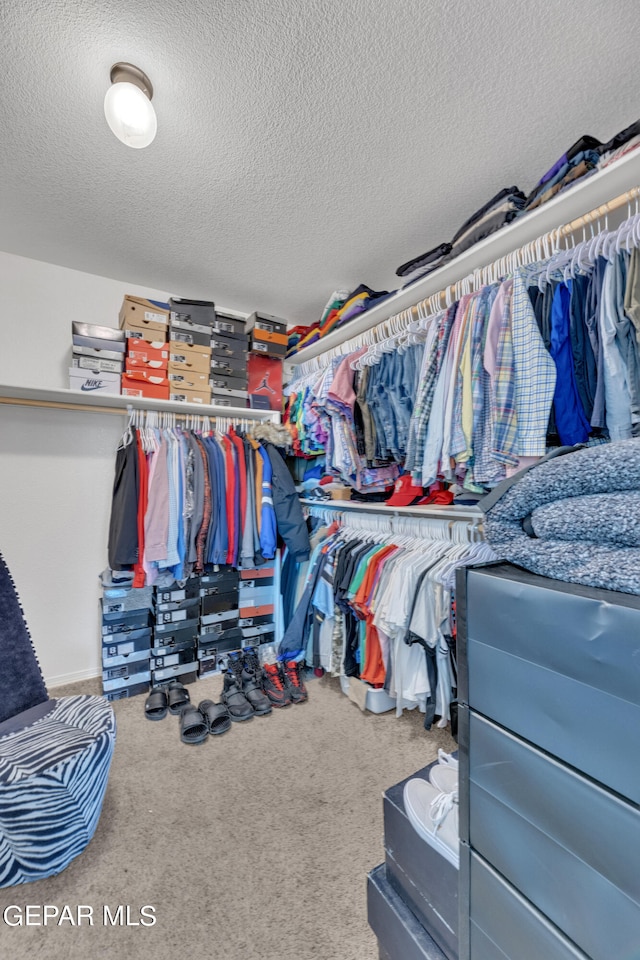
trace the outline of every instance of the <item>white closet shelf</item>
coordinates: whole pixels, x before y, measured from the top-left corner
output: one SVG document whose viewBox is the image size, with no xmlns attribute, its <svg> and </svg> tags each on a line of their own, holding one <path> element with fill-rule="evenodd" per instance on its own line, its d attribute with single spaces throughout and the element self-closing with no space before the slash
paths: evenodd
<svg viewBox="0 0 640 960">
<path fill-rule="evenodd" d="M 266 421 L 280 422 L 280 412 L 247 408 L 207 405 L 101 393 L 84 392 L 62 388 L 58 389 L 27 387 L 8 385 L 0 385 L 0 402 L 6 402 L 43 405 L 48 406 L 78 407 L 83 408 L 91 407 L 125 411 L 129 408 L 216 417 L 227 417 L 233 419 L 252 419 Z"/>
<path fill-rule="evenodd" d="M 543 235 L 585 214 L 636 186 L 640 186 L 640 148 L 608 167 L 577 183 L 565 193 L 558 194 L 546 203 L 475 244 L 452 261 L 376 306 L 286 360 L 287 365 L 298 365 L 346 342 L 462 279 L 477 269 L 484 267 Z"/>
<path fill-rule="evenodd" d="M 371 512 L 376 514 L 445 519 L 482 519 L 483 513 L 479 508 L 467 506 L 417 505 L 404 507 L 396 506 L 390 506 L 384 503 L 367 503 L 345 500 L 316 500 L 302 497 L 300 501 L 303 505 L 339 510 Z"/>
</svg>

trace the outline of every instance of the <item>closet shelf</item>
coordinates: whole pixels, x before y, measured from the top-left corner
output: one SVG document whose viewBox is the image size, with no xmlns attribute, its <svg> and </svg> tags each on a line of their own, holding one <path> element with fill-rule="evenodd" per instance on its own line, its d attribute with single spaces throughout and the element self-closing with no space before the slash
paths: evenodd
<svg viewBox="0 0 640 960">
<path fill-rule="evenodd" d="M 338 500 L 318 500 L 301 497 L 300 502 L 306 506 L 313 506 L 323 509 L 327 508 L 337 510 L 360 511 L 386 515 L 409 516 L 444 519 L 481 519 L 484 515 L 479 508 L 466 506 L 417 505 L 405 507 L 389 506 L 384 503 L 364 503 L 356 501 Z"/>
<path fill-rule="evenodd" d="M 477 269 L 484 267 L 541 236 L 577 218 L 606 203 L 640 183 L 640 148 L 610 166 L 579 182 L 565 193 L 558 194 L 546 203 L 482 240 L 447 264 L 347 323 L 342 327 L 287 359 L 287 365 L 298 365 L 324 353 L 357 336 L 464 278 Z"/>
<path fill-rule="evenodd" d="M 76 407 L 86 412 L 95 407 L 96 412 L 115 413 L 124 413 L 128 408 L 216 417 L 227 417 L 233 419 L 253 419 L 263 421 L 280 422 L 280 415 L 277 411 L 246 408 L 206 405 L 102 393 L 98 394 L 65 389 L 38 388 L 9 385 L 0 385 L 0 403 L 69 409 Z"/>
</svg>

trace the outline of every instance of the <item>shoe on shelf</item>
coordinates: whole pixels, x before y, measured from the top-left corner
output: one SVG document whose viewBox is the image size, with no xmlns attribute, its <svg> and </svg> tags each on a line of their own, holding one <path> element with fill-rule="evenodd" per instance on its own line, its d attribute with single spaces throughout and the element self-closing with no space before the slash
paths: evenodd
<svg viewBox="0 0 640 960">
<path fill-rule="evenodd" d="M 262 687 L 269 700 L 274 707 L 285 707 L 291 704 L 291 696 L 289 690 L 289 686 L 285 685 L 279 664 L 268 664 L 264 663 L 262 670 Z"/>
<path fill-rule="evenodd" d="M 429 782 L 420 778 L 413 778 L 406 783 L 404 789 L 404 800 L 405 810 L 412 825 L 421 838 L 437 851 L 455 867 L 459 869 L 459 837 L 458 794 L 457 790 L 447 793 L 439 791 Z"/>
<path fill-rule="evenodd" d="M 272 712 L 272 705 L 270 700 L 263 690 L 261 682 L 261 674 L 248 669 L 246 664 L 242 671 L 241 678 L 241 688 L 244 695 L 251 705 L 256 716 L 267 715 Z"/>
<path fill-rule="evenodd" d="M 302 663 L 291 660 L 284 663 L 284 674 L 285 686 L 288 686 L 291 700 L 294 704 L 305 702 L 308 698 L 308 693 L 301 675 Z"/>
<path fill-rule="evenodd" d="M 439 791 L 445 793 L 450 793 L 458 790 L 458 760 L 440 748 L 438 751 L 438 763 L 432 766 L 429 772 L 429 779 L 431 784 Z"/>
<path fill-rule="evenodd" d="M 241 686 L 233 670 L 227 670 L 224 676 L 223 687 L 221 697 L 221 701 L 227 708 L 232 722 L 239 722 L 252 718 L 254 714 L 253 707 L 243 692 Z"/>
</svg>

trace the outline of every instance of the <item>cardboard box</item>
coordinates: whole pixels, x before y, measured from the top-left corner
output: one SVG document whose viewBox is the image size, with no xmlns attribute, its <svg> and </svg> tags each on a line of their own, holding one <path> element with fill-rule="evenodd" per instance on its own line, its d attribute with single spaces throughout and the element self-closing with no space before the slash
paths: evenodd
<svg viewBox="0 0 640 960">
<path fill-rule="evenodd" d="M 264 616 L 269 616 L 273 617 L 275 609 L 274 605 L 268 603 L 263 605 L 251 606 L 243 606 L 239 608 L 239 617 L 241 621 L 249 619 L 260 618 Z M 249 626 L 258 624 L 250 624 L 241 622 L 240 625 Z"/>
<path fill-rule="evenodd" d="M 111 687 L 107 690 L 103 681 L 103 695 L 105 699 L 111 702 L 132 697 L 137 695 L 149 693 L 149 679 L 139 682 L 135 682 L 136 678 L 134 677 L 120 686 L 113 688 L 110 685 L 119 681 L 114 681 L 108 682 Z"/>
<path fill-rule="evenodd" d="M 248 348 L 248 337 L 244 334 L 234 337 L 216 332 L 211 335 L 210 344 L 214 353 L 223 356 L 231 356 L 246 355 Z"/>
<path fill-rule="evenodd" d="M 128 364 L 137 366 L 141 364 L 164 363 L 166 369 L 169 359 L 169 347 L 167 341 L 157 340 L 150 341 L 140 337 L 136 337 L 127 339 L 127 362 Z"/>
<path fill-rule="evenodd" d="M 144 360 L 133 356 L 127 355 L 125 366 L 125 371 L 134 373 L 139 370 L 146 371 L 153 375 L 167 378 L 167 370 L 168 360 Z"/>
<path fill-rule="evenodd" d="M 288 335 L 285 333 L 270 332 L 262 329 L 258 324 L 252 332 L 252 339 L 287 346 L 288 344 Z"/>
<path fill-rule="evenodd" d="M 134 328 L 165 333 L 169 320 L 170 311 L 169 304 L 150 300 L 130 295 L 125 295 L 119 314 L 119 324 L 121 328 Z"/>
<path fill-rule="evenodd" d="M 250 397 L 266 397 L 269 402 L 269 409 L 281 411 L 283 401 L 283 365 L 281 360 L 252 354 L 248 358 L 247 370 L 248 374 L 248 391 Z"/>
<path fill-rule="evenodd" d="M 95 359 L 117 361 L 122 364 L 124 358 L 121 352 L 110 349 L 100 349 L 76 345 L 73 345 L 73 355 L 88 357 Z"/>
<path fill-rule="evenodd" d="M 210 614 L 233 610 L 237 612 L 239 603 L 238 598 L 238 589 L 233 590 L 216 595 L 210 594 L 201 598 L 201 614 L 204 618 Z"/>
<path fill-rule="evenodd" d="M 118 642 L 125 637 L 129 637 L 141 630 L 149 627 L 151 615 L 149 609 L 120 613 L 106 613 L 103 615 L 102 626 L 103 643 L 107 642 L 104 637 L 118 636 Z"/>
<path fill-rule="evenodd" d="M 107 340 L 95 337 L 84 336 L 72 334 L 72 342 L 74 347 L 82 347 L 100 350 L 107 347 L 112 352 L 118 354 L 124 354 L 126 345 L 124 339 L 121 341 Z"/>
<path fill-rule="evenodd" d="M 70 389 L 84 392 L 113 394 L 118 396 L 121 391 L 121 377 L 119 373 L 96 371 L 83 369 L 72 366 L 69 370 L 69 383 Z"/>
<path fill-rule="evenodd" d="M 174 646 L 196 638 L 198 634 L 199 622 L 197 618 L 177 623 L 156 623 L 154 631 L 153 647 L 166 646 Z"/>
<path fill-rule="evenodd" d="M 264 566 L 252 568 L 244 568 L 239 571 L 239 576 L 241 581 L 250 580 L 270 579 L 272 583 L 275 576 L 275 567 L 267 565 Z"/>
<path fill-rule="evenodd" d="M 235 317 L 217 312 L 215 321 L 212 325 L 212 332 L 225 335 L 232 338 L 240 338 L 245 337 L 246 333 L 245 329 L 246 321 Z"/>
<path fill-rule="evenodd" d="M 211 392 L 209 388 L 205 390 L 193 390 L 185 388 L 178 384 L 173 383 L 170 387 L 169 400 L 177 402 L 195 403 L 207 406 L 211 404 Z"/>
<path fill-rule="evenodd" d="M 96 371 L 101 373 L 106 372 L 121 374 L 123 369 L 124 360 L 116 360 L 102 359 L 79 355 L 72 355 L 72 367 L 84 370 Z"/>
<path fill-rule="evenodd" d="M 241 408 L 246 408 L 248 404 L 247 398 L 243 399 L 237 396 L 230 396 L 231 391 L 224 392 L 212 391 L 211 398 L 211 404 L 218 407 Z"/>
<path fill-rule="evenodd" d="M 126 340 L 123 331 L 119 329 L 96 324 L 77 321 L 72 321 L 72 335 L 110 341 L 122 343 Z"/>
<path fill-rule="evenodd" d="M 155 603 L 158 604 L 169 602 L 181 601 L 190 598 L 198 597 L 200 594 L 200 582 L 201 578 L 197 575 L 189 578 L 183 583 L 175 582 L 171 585 L 164 587 L 157 587 L 155 595 Z"/>
<path fill-rule="evenodd" d="M 260 331 L 265 334 L 274 334 L 282 336 L 287 334 L 287 321 L 281 318 L 261 312 L 256 311 L 247 318 L 246 328 L 247 332 L 253 332 Z"/>
<path fill-rule="evenodd" d="M 201 392 L 210 392 L 210 387 L 208 374 L 204 372 L 192 371 L 186 370 L 182 367 L 170 364 L 168 370 L 168 377 L 170 384 L 170 389 L 185 390 L 193 390 Z"/>
<path fill-rule="evenodd" d="M 194 300 L 185 298 L 175 297 L 171 297 L 169 301 L 169 305 L 171 312 L 171 322 L 179 321 L 194 325 L 209 327 L 209 333 L 211 328 L 216 319 L 215 304 L 211 301 Z"/>
<path fill-rule="evenodd" d="M 211 346 L 207 347 L 199 345 L 192 345 L 174 341 L 169 342 L 169 361 L 172 365 L 173 372 L 177 372 L 177 368 L 181 367 L 187 370 L 209 373 L 211 361 Z"/>
<path fill-rule="evenodd" d="M 169 400 L 169 380 L 162 376 L 156 376 L 145 370 L 144 369 L 127 371 L 122 378 L 122 394 L 126 396 L 133 396 Z"/>
<path fill-rule="evenodd" d="M 252 336 L 249 345 L 250 352 L 276 358 L 282 359 L 286 358 L 287 348 L 286 344 L 282 344 L 264 341 Z"/>
<path fill-rule="evenodd" d="M 211 340 L 210 328 L 202 325 L 195 325 L 180 321 L 171 321 L 169 328 L 169 337 L 172 341 L 194 345 L 210 346 L 210 338 Z"/>
</svg>

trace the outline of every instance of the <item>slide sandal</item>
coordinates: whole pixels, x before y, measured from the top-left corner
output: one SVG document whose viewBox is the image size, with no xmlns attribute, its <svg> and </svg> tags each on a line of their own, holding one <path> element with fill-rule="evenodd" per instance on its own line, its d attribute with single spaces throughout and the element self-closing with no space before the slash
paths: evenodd
<svg viewBox="0 0 640 960">
<path fill-rule="evenodd" d="M 176 715 L 180 713 L 183 707 L 190 703 L 190 696 L 188 691 L 180 682 L 173 682 L 168 689 L 168 700 L 169 710 L 172 714 Z"/>
<path fill-rule="evenodd" d="M 209 734 L 207 723 L 197 708 L 191 704 L 187 704 L 183 708 L 180 715 L 180 737 L 183 742 L 189 744 L 198 744 L 204 742 L 207 738 Z"/>
<path fill-rule="evenodd" d="M 156 721 L 163 719 L 167 715 L 168 704 L 166 692 L 163 688 L 154 688 L 145 701 L 145 715 L 149 720 Z"/>
<path fill-rule="evenodd" d="M 221 703 L 216 703 L 210 700 L 203 700 L 199 705 L 198 709 L 205 720 L 210 734 L 215 735 L 222 734 L 230 729 L 231 725 L 231 719 L 226 705 Z"/>
</svg>

